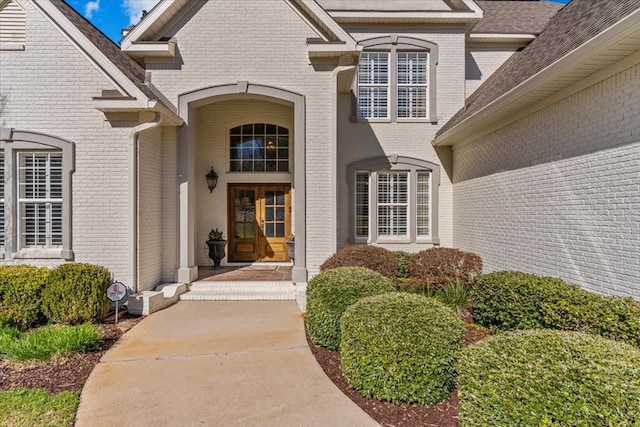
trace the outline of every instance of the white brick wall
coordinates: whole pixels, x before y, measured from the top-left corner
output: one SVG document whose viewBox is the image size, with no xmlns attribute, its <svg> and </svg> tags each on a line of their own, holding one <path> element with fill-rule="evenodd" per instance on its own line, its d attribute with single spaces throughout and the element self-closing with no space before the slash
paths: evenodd
<svg viewBox="0 0 640 427">
<path fill-rule="evenodd" d="M 178 265 L 178 164 L 177 129 L 165 127 L 162 133 L 161 158 L 162 169 L 160 178 L 161 182 L 161 205 L 162 213 L 161 217 L 162 233 L 160 242 L 162 249 L 161 260 L 162 258 L 162 266 L 161 277 L 163 283 L 168 283 L 176 281 L 176 273 Z"/>
<path fill-rule="evenodd" d="M 558 277 L 601 293 L 640 297 L 640 103 L 640 66 L 635 66 L 463 147 L 454 151 L 454 245 L 480 254 L 485 262 L 485 270 L 515 269 Z"/>
<path fill-rule="evenodd" d="M 127 136 L 131 123 L 124 122 L 109 124 L 102 113 L 92 107 L 92 97 L 101 95 L 102 89 L 115 89 L 60 32 L 28 2 L 20 1 L 26 11 L 26 51 L 0 51 L 0 126 L 45 133 L 73 141 L 76 148 L 76 168 L 72 182 L 73 204 L 72 210 L 73 248 L 77 261 L 99 264 L 108 268 L 118 280 L 126 281 L 128 272 L 127 241 Z"/>
<path fill-rule="evenodd" d="M 160 128 L 140 133 L 138 148 L 138 249 L 139 255 L 138 290 L 150 290 L 161 283 L 162 276 L 162 193 L 161 189 L 162 175 L 162 132 Z"/>
</svg>

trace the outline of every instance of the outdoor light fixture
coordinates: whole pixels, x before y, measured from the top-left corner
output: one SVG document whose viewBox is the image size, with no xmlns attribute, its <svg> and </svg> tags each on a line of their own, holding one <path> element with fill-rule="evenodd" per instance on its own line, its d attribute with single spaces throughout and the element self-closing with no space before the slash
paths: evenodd
<svg viewBox="0 0 640 427">
<path fill-rule="evenodd" d="M 207 181 L 208 190 L 209 189 L 211 193 L 212 193 L 217 184 L 218 176 L 216 172 L 214 170 L 212 166 L 211 169 L 205 176 Z"/>
</svg>

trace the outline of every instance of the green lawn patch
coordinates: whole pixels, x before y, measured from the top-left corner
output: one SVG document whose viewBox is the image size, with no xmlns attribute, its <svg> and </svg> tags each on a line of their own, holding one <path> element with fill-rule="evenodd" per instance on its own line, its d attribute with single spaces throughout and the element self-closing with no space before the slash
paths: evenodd
<svg viewBox="0 0 640 427">
<path fill-rule="evenodd" d="M 76 352 L 84 352 L 98 349 L 102 336 L 95 325 L 86 324 L 71 327 L 67 326 L 46 326 L 27 333 L 20 333 L 17 329 L 4 325 L 0 326 L 0 357 L 8 358 L 14 361 L 35 360 L 47 360 L 56 355 L 61 355 Z"/>
<path fill-rule="evenodd" d="M 73 425 L 79 402 L 79 393 L 63 392 L 56 394 L 51 394 L 43 389 L 31 389 L 19 388 L 6 391 L 0 391 L 0 425 L 14 427 L 36 427 L 40 426 L 57 427 L 68 427 Z"/>
</svg>

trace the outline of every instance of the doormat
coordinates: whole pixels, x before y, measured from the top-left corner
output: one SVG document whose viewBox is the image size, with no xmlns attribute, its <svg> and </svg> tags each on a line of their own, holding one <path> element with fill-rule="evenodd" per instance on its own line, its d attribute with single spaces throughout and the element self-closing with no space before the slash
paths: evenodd
<svg viewBox="0 0 640 427">
<path fill-rule="evenodd" d="M 239 270 L 246 271 L 274 271 L 278 269 L 278 266 L 264 265 L 250 265 L 252 266 L 243 267 Z"/>
</svg>

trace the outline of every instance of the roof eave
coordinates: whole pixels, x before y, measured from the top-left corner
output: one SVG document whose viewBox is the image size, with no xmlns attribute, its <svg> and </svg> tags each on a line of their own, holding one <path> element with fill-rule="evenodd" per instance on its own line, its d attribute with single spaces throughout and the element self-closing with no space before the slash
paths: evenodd
<svg viewBox="0 0 640 427">
<path fill-rule="evenodd" d="M 514 103 L 535 90 L 542 88 L 553 80 L 566 74 L 577 66 L 586 62 L 599 54 L 610 52 L 611 47 L 627 39 L 632 35 L 640 35 L 640 8 L 631 14 L 545 68 L 463 120 L 434 139 L 431 145 L 438 146 L 452 146 L 472 136 L 477 136 L 479 131 L 504 118 L 505 114 L 511 114 L 526 107 L 521 105 L 516 108 L 512 108 Z M 623 58 L 619 58 L 601 66 L 605 68 Z M 633 42 L 640 48 L 640 37 Z M 498 116 L 499 112 L 504 114 Z M 530 104 L 535 104 L 537 100 Z"/>
</svg>

